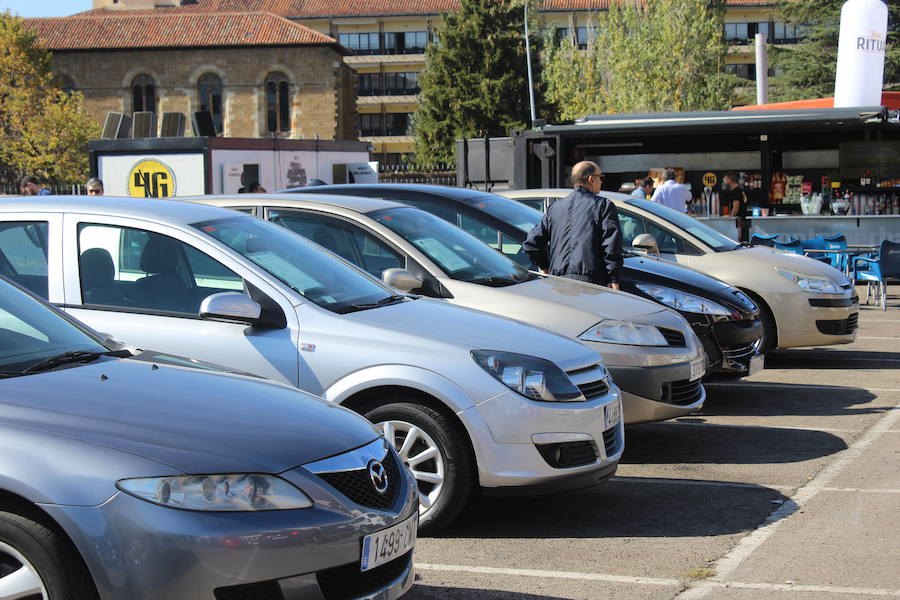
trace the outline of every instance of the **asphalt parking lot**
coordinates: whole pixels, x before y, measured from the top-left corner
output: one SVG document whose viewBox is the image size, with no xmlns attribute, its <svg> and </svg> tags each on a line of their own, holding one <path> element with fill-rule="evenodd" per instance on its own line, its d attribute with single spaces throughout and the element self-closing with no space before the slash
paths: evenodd
<svg viewBox="0 0 900 600">
<path fill-rule="evenodd" d="M 417 584 L 407 597 L 411 600 L 489 598 L 535 600 L 578 599 L 723 599 L 727 600 L 862 599 L 900 596 L 900 296 L 890 287 L 887 313 L 868 305 L 861 308 L 859 337 L 853 345 L 785 351 L 768 356 L 765 370 L 743 381 L 710 384 L 704 410 L 683 419 L 628 428 L 625 454 L 616 477 L 604 488 L 539 498 L 476 500 L 462 518 L 435 537 L 421 539 L 416 550 Z"/>
</svg>

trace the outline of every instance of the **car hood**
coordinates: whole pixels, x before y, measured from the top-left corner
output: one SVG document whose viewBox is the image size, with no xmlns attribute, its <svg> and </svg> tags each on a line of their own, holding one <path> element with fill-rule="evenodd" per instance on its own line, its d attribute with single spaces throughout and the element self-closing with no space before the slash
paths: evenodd
<svg viewBox="0 0 900 600">
<path fill-rule="evenodd" d="M 466 306 L 491 311 L 558 331 L 574 337 L 579 335 L 604 319 L 631 320 L 649 324 L 671 326 L 670 319 L 661 319 L 669 310 L 654 302 L 626 293 L 596 285 L 553 276 L 540 278 L 506 287 L 490 287 L 442 278 L 442 282 L 454 295 L 454 301 Z"/>
<path fill-rule="evenodd" d="M 533 355 L 550 360 L 566 371 L 583 367 L 600 362 L 600 356 L 577 341 L 548 329 L 528 324 L 514 319 L 522 317 L 501 310 L 502 316 L 451 304 L 444 301 L 421 298 L 417 300 L 344 315 L 351 320 L 387 331 L 379 332 L 380 339 L 390 339 L 393 345 L 408 344 L 412 347 L 421 346 L 422 338 L 459 346 L 466 351 L 477 349 L 499 350 Z"/>
<path fill-rule="evenodd" d="M 804 276 L 826 278 L 842 285 L 849 284 L 848 280 L 842 272 L 821 261 L 805 256 L 778 250 L 763 246 L 756 246 L 737 249 L 719 254 L 732 264 L 732 275 L 737 275 L 746 269 L 779 268 L 792 271 Z"/>
<path fill-rule="evenodd" d="M 15 425 L 90 442 L 157 461 L 189 474 L 254 472 L 279 473 L 299 465 L 353 449 L 376 439 L 379 434 L 369 422 L 353 412 L 292 388 L 249 377 L 213 373 L 133 359 L 102 359 L 91 364 L 39 374 L 10 378 L 0 382 L 0 420 Z"/>
<path fill-rule="evenodd" d="M 823 262 L 810 257 L 763 246 L 756 246 L 752 247 L 740 248 L 728 252 L 727 256 L 741 262 L 752 262 L 758 266 L 762 261 L 774 267 L 778 267 L 790 270 L 806 276 L 824 277 L 837 281 L 846 281 L 845 276 L 838 270 Z"/>
<path fill-rule="evenodd" d="M 717 292 L 726 288 L 732 288 L 729 284 L 716 278 L 700 272 L 692 268 L 647 256 L 637 255 L 639 256 L 627 256 L 624 261 L 625 269 L 631 271 L 630 275 L 637 281 L 641 281 L 640 277 L 644 272 L 658 278 L 666 278 L 671 280 L 681 289 L 692 287 L 697 288 L 697 292 Z"/>
</svg>

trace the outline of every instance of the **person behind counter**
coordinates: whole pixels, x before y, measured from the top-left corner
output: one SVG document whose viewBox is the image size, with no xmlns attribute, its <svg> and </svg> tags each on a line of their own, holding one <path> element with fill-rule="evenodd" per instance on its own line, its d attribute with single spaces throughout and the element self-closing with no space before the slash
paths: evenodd
<svg viewBox="0 0 900 600">
<path fill-rule="evenodd" d="M 750 233 L 750 221 L 747 217 L 748 207 L 748 198 L 746 193 L 740 185 L 739 176 L 736 172 L 727 172 L 722 179 L 725 187 L 720 196 L 723 206 L 728 206 L 730 210 L 729 214 L 736 217 L 737 221 L 737 227 L 740 231 L 739 238 L 740 243 L 749 241 Z"/>
</svg>

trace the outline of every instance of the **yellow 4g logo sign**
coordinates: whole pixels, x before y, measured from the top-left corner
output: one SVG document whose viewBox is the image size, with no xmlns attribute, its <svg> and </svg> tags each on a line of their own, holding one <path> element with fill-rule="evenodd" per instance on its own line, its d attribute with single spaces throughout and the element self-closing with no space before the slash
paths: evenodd
<svg viewBox="0 0 900 600">
<path fill-rule="evenodd" d="M 176 184 L 174 171 L 164 163 L 154 159 L 143 159 L 136 163 L 132 168 L 128 176 L 128 194 L 133 197 L 146 197 L 159 198 L 175 196 Z"/>
</svg>

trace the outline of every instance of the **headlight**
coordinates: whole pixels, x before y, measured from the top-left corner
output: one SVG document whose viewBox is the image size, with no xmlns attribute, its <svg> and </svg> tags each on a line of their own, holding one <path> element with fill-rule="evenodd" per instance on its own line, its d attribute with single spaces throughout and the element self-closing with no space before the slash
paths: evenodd
<svg viewBox="0 0 900 600">
<path fill-rule="evenodd" d="M 810 293 L 841 294 L 842 292 L 840 285 L 827 278 L 807 276 L 797 273 L 776 267 L 775 270 L 781 275 L 797 284 L 803 290 Z"/>
<path fill-rule="evenodd" d="M 564 402 L 571 401 L 583 401 L 584 399 L 580 391 L 563 371 L 553 362 L 536 357 L 509 352 L 482 350 L 473 350 L 471 354 L 476 362 L 493 377 L 511 389 L 532 400 Z"/>
<path fill-rule="evenodd" d="M 659 330 L 654 326 L 626 321 L 604 320 L 578 336 L 578 340 L 613 343 L 627 345 L 652 346 L 667 346 L 668 342 Z"/>
<path fill-rule="evenodd" d="M 638 283 L 636 287 L 659 302 L 681 312 L 728 316 L 732 315 L 732 311 L 721 305 L 705 298 L 670 288 L 661 286 Z"/>
<path fill-rule="evenodd" d="M 311 499 L 298 489 L 286 481 L 276 476 L 261 474 L 229 474 L 126 479 L 117 482 L 117 487 L 127 493 L 143 500 L 167 507 L 201 511 L 249 511 L 299 509 L 313 506 Z"/>
</svg>

